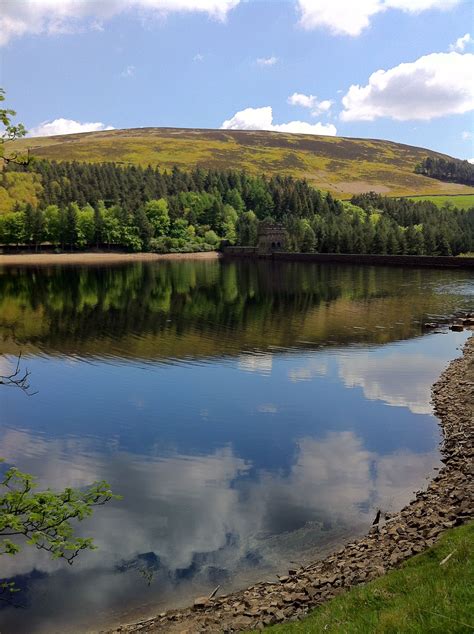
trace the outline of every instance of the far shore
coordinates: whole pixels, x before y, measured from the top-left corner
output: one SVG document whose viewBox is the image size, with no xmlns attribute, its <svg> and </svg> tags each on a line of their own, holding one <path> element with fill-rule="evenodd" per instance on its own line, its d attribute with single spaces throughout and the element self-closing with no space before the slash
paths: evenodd
<svg viewBox="0 0 474 634">
<path fill-rule="evenodd" d="M 34 253 L 0 254 L 0 267 L 5 266 L 58 265 L 99 265 L 124 263 L 128 262 L 149 261 L 174 260 L 214 260 L 220 258 L 221 254 L 215 251 L 209 252 L 183 253 L 158 254 L 154 253 L 88 252 L 82 253 L 78 252 L 66 253 Z"/>
</svg>

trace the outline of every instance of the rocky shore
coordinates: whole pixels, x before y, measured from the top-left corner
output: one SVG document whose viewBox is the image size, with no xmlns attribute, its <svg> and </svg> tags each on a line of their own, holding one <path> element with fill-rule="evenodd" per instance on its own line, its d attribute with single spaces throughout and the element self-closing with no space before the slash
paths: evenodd
<svg viewBox="0 0 474 634">
<path fill-rule="evenodd" d="M 443 531 L 468 521 L 474 513 L 474 335 L 465 344 L 463 356 L 452 362 L 432 388 L 435 411 L 440 420 L 444 438 L 442 450 L 444 466 L 424 491 L 418 492 L 413 500 L 401 511 L 391 516 L 380 516 L 378 522 L 365 537 L 348 544 L 330 556 L 282 576 L 276 582 L 256 584 L 243 591 L 233 593 L 226 596 L 204 597 L 197 599 L 193 607 L 162 613 L 153 618 L 111 630 L 109 634 L 121 632 L 190 632 L 233 632 L 256 629 L 287 620 L 300 619 L 315 607 L 351 587 L 371 580 L 398 566 L 401 562 L 433 545 Z"/>
</svg>

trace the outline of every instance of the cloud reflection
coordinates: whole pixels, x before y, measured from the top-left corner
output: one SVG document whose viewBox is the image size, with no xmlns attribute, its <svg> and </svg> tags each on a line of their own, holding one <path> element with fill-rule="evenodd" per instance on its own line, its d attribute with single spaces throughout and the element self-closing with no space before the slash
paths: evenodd
<svg viewBox="0 0 474 634">
<path fill-rule="evenodd" d="M 238 369 L 249 372 L 253 372 L 264 375 L 270 375 L 272 371 L 273 358 L 271 354 L 258 354 L 256 353 L 252 354 L 239 355 L 238 359 Z"/>
<path fill-rule="evenodd" d="M 351 530 L 366 525 L 372 519 L 374 507 L 401 506 L 437 462 L 436 454 L 416 454 L 405 450 L 380 456 L 366 449 L 362 440 L 351 431 L 333 432 L 322 438 L 301 438 L 296 442 L 294 462 L 288 472 L 262 470 L 252 474 L 252 465 L 236 455 L 230 447 L 224 447 L 206 455 L 145 456 L 113 451 L 113 440 L 108 451 L 84 439 L 47 439 L 22 431 L 7 430 L 1 435 L 2 451 L 8 461 L 27 471 L 39 474 L 42 482 L 58 489 L 66 485 L 83 486 L 96 479 L 107 479 L 124 497 L 123 502 L 101 508 L 84 527 L 86 534 L 93 534 L 100 550 L 85 554 L 71 569 L 28 548 L 21 557 L 4 561 L 3 575 L 26 574 L 35 569 L 50 574 L 34 583 L 38 598 L 29 609 L 29 616 L 54 632 L 60 623 L 78 627 L 87 614 L 115 612 L 122 615 L 124 600 L 128 605 L 149 603 L 155 608 L 162 601 L 190 600 L 201 589 L 218 582 L 228 589 L 258 565 L 255 578 L 270 570 L 283 569 L 286 563 L 330 538 L 335 528 Z M 149 589 L 140 580 L 139 569 L 153 561 L 154 582 Z"/>
<path fill-rule="evenodd" d="M 291 382 L 309 381 L 318 376 L 325 376 L 328 371 L 328 363 L 324 360 L 319 360 L 312 357 L 308 363 L 299 367 L 291 368 L 288 372 L 288 376 Z"/>
<path fill-rule="evenodd" d="M 370 400 L 380 400 L 389 405 L 399 407 L 405 407 L 415 414 L 432 414 L 433 410 L 431 403 L 431 386 L 443 370 L 446 363 L 443 358 L 422 355 L 393 352 L 383 354 L 371 354 L 367 353 L 353 354 L 339 358 L 339 375 L 347 387 L 361 387 L 366 398 Z"/>
</svg>

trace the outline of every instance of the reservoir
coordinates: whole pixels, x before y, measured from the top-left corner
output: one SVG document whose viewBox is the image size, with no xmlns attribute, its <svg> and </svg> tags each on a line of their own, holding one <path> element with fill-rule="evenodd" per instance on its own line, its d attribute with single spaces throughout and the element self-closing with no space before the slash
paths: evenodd
<svg viewBox="0 0 474 634">
<path fill-rule="evenodd" d="M 0 374 L 9 374 L 21 352 L 21 364 L 30 371 L 31 396 L 18 389 L 0 387 L 0 456 L 5 459 L 2 470 L 11 465 L 36 476 L 41 487 L 85 486 L 102 479 L 124 498 L 97 509 L 92 517 L 77 525 L 79 534 L 93 537 L 98 550 L 81 553 L 72 566 L 27 546 L 16 558 L 2 557 L 1 577 L 14 580 L 21 590 L 14 598 L 23 608 L 0 604 L 0 630 L 6 633 L 80 632 L 135 620 L 188 603 L 219 586 L 223 594 L 308 562 L 368 530 L 378 509 L 391 512 L 403 507 L 440 467 L 440 431 L 430 403 L 430 387 L 461 347 L 468 334 L 424 329 L 425 322 L 448 323 L 452 318 L 474 308 L 474 281 L 471 272 L 263 261 L 154 261 L 108 266 L 53 266 L 0 269 Z"/>
</svg>

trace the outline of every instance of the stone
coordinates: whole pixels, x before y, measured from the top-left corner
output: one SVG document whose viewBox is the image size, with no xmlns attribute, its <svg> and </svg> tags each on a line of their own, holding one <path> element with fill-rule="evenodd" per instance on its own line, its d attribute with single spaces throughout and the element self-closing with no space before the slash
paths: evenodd
<svg viewBox="0 0 474 634">
<path fill-rule="evenodd" d="M 209 605 L 210 603 L 210 599 L 206 596 L 202 596 L 195 599 L 194 604 L 193 604 L 195 609 L 201 609 Z"/>
</svg>

